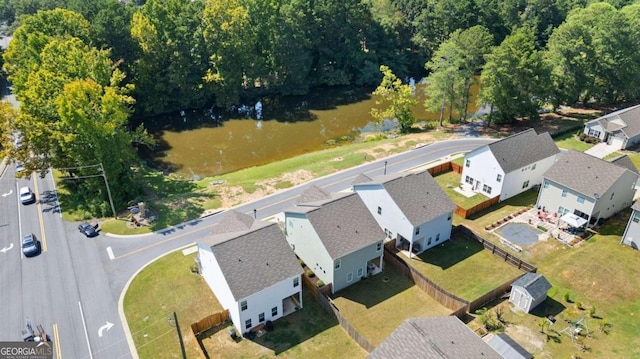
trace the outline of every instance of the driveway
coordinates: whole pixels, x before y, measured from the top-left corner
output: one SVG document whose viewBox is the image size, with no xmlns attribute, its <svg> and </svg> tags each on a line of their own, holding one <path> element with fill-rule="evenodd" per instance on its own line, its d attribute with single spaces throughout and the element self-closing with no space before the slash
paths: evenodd
<svg viewBox="0 0 640 359">
<path fill-rule="evenodd" d="M 615 152 L 619 150 L 613 146 L 609 145 L 605 142 L 602 142 L 597 144 L 584 152 L 588 154 L 598 158 L 603 158 L 610 154 Z"/>
</svg>

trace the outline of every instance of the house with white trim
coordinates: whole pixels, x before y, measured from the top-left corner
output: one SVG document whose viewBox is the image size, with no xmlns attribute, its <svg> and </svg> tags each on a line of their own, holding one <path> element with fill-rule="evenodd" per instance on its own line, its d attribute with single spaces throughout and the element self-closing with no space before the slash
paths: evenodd
<svg viewBox="0 0 640 359">
<path fill-rule="evenodd" d="M 357 193 L 330 193 L 316 186 L 311 186 L 303 193 L 295 206 L 284 211 L 285 233 L 290 247 L 324 284 L 331 284 L 333 293 L 345 288 L 366 277 L 380 273 L 383 265 L 383 243 L 385 236 Z"/>
<path fill-rule="evenodd" d="M 222 306 L 229 311 L 232 322 L 239 332 L 245 333 L 268 321 L 274 321 L 303 307 L 301 277 L 303 270 L 278 224 L 260 221 L 246 214 L 233 210 L 228 212 L 214 228 L 214 233 L 198 242 L 198 257 L 200 272 Z"/>
<path fill-rule="evenodd" d="M 598 138 L 601 141 L 613 147 L 614 150 L 626 149 L 636 145 L 640 144 L 640 105 L 625 108 L 597 118 L 586 123 L 584 129 L 584 134 Z"/>
<path fill-rule="evenodd" d="M 635 249 L 640 249 L 640 199 L 634 203 L 632 207 L 632 212 L 625 230 L 620 243 L 628 245 Z"/>
<path fill-rule="evenodd" d="M 461 180 L 461 185 L 469 190 L 481 193 L 490 198 L 500 195 L 500 202 L 542 183 L 542 174 L 551 167 L 560 151 L 548 133 L 537 134 L 534 129 L 529 129 L 486 145 L 481 146 L 465 154 Z"/>
<path fill-rule="evenodd" d="M 612 162 L 600 159 L 579 151 L 570 150 L 561 155 L 553 166 L 544 173 L 544 178 L 536 204 L 538 208 L 561 217 L 568 213 L 572 213 L 587 220 L 590 225 L 596 224 L 600 219 L 608 218 L 632 205 L 639 173 L 628 166 L 632 163 L 625 156 L 617 158 Z"/>
<path fill-rule="evenodd" d="M 427 171 L 416 173 L 402 173 L 382 176 L 366 181 L 365 177 L 359 176 L 357 182 L 353 184 L 353 190 L 358 194 L 377 223 L 384 231 L 388 239 L 395 239 L 398 247 L 412 253 L 418 253 L 440 244 L 449 239 L 451 235 L 453 214 L 456 206 Z"/>
</svg>

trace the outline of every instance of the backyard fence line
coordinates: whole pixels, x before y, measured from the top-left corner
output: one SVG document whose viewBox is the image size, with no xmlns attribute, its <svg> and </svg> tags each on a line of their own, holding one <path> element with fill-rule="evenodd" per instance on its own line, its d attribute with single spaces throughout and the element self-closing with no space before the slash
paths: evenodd
<svg viewBox="0 0 640 359">
<path fill-rule="evenodd" d="M 391 247 L 387 244 L 385 247 L 385 254 L 383 258 L 387 265 L 392 265 L 413 281 L 415 285 L 435 300 L 440 304 L 456 313 L 457 316 L 464 315 L 464 311 L 461 310 L 468 308 L 469 302 L 451 293 L 445 289 L 439 286 L 406 262 L 398 253 L 397 249 L 395 247 Z"/>
<path fill-rule="evenodd" d="M 525 272 L 529 272 L 533 273 L 537 272 L 537 267 L 513 255 L 477 234 L 467 227 L 463 225 L 458 225 L 452 229 L 452 234 L 458 234 L 467 239 L 481 243 L 484 249 L 488 250 L 495 256 L 502 259 L 507 263 Z"/>
<path fill-rule="evenodd" d="M 225 310 L 210 315 L 202 319 L 195 323 L 191 323 L 191 328 L 193 332 L 196 337 L 200 334 L 229 320 L 229 310 Z"/>
<path fill-rule="evenodd" d="M 476 206 L 466 209 L 456 205 L 455 213 L 465 219 L 474 214 L 479 212 L 500 202 L 500 197 L 496 196 L 478 204 Z"/>
<path fill-rule="evenodd" d="M 362 348 L 369 353 L 375 349 L 375 346 L 357 331 L 340 312 L 337 307 L 333 304 L 329 297 L 321 293 L 316 297 L 325 311 L 326 311 L 335 318 L 337 319 L 341 326 L 354 341 Z"/>
<path fill-rule="evenodd" d="M 452 170 L 452 162 L 445 162 L 429 168 L 426 170 L 433 176 L 434 176 L 440 173 L 450 171 Z"/>
<path fill-rule="evenodd" d="M 497 298 L 502 297 L 505 293 L 509 291 L 513 282 L 514 282 L 526 274 L 527 273 L 522 273 L 499 286 L 491 290 L 480 297 L 469 303 L 468 307 L 466 308 L 469 313 L 473 313 L 479 308 Z"/>
</svg>

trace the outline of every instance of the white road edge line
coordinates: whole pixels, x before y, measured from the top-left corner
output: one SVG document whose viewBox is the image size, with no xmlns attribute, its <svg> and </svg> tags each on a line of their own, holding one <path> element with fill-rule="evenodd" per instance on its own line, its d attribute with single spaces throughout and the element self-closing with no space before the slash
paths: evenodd
<svg viewBox="0 0 640 359">
<path fill-rule="evenodd" d="M 110 260 L 114 260 L 115 256 L 114 255 L 111 247 L 110 246 L 106 248 L 106 250 Z"/>
<path fill-rule="evenodd" d="M 78 303 L 83 327 L 85 334 L 86 341 L 89 351 L 89 358 L 92 359 L 93 359 L 93 356 L 91 346 L 89 340 L 89 338 L 85 320 L 82 307 L 80 300 Z"/>
</svg>

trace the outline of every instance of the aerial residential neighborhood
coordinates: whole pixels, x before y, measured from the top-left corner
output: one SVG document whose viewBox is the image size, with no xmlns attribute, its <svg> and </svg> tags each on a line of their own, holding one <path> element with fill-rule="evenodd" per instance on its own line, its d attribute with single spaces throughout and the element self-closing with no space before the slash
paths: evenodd
<svg viewBox="0 0 640 359">
<path fill-rule="evenodd" d="M 614 359 L 640 358 L 640 54 L 640 0 L 563 1 L 439 0 L 277 0 L 5 0 L 0 3 L 0 305 L 0 358 L 77 359 L 237 358 Z"/>
</svg>

